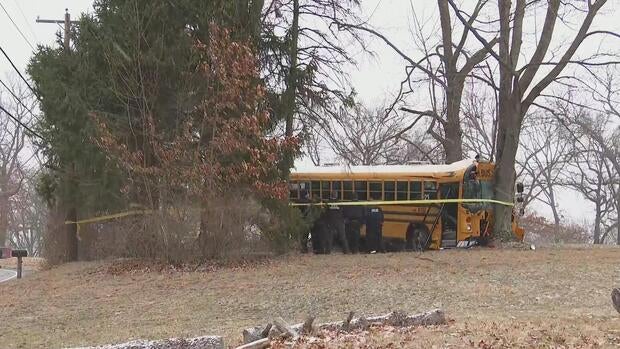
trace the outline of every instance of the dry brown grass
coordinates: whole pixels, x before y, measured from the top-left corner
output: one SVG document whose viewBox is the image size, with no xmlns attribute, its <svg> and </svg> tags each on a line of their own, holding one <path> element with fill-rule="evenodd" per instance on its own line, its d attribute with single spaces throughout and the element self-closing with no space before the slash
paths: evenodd
<svg viewBox="0 0 620 349">
<path fill-rule="evenodd" d="M 419 254 L 409 253 L 374 255 L 293 256 L 252 267 L 225 268 L 204 272 L 143 271 L 119 273 L 117 266 L 110 272 L 110 263 L 72 263 L 0 285 L 0 310 L 12 314 L 10 321 L 3 322 L 0 337 L 1 348 L 43 348 L 119 342 L 137 338 L 151 339 L 212 334 L 226 335 L 229 345 L 237 342 L 244 327 L 264 323 L 274 316 L 281 316 L 291 321 L 301 321 L 309 313 L 318 314 L 321 321 L 342 319 L 350 309 L 362 314 L 377 314 L 399 309 L 414 313 L 436 307 L 443 308 L 454 321 L 446 326 L 396 331 L 392 334 L 370 335 L 364 337 L 371 346 L 384 346 L 394 342 L 396 346 L 427 347 L 434 345 L 509 347 L 612 346 L 620 343 L 620 317 L 610 303 L 610 290 L 620 284 L 620 249 L 539 249 L 535 251 L 482 249 L 465 251 L 438 251 Z M 333 346 L 351 347 L 346 341 L 338 340 Z"/>
<path fill-rule="evenodd" d="M 33 257 L 23 257 L 23 268 L 26 270 L 31 270 L 35 271 L 43 269 L 45 266 L 45 261 L 43 258 Z M 8 258 L 6 259 L 0 259 L 0 268 L 8 268 L 15 269 L 17 266 L 17 258 Z"/>
</svg>

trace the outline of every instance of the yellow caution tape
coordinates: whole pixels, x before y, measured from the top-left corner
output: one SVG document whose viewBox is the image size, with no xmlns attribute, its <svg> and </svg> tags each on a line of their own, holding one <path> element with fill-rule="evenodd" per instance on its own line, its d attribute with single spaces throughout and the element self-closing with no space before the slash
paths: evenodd
<svg viewBox="0 0 620 349">
<path fill-rule="evenodd" d="M 92 223 L 125 217 L 135 215 L 145 214 L 149 214 L 153 212 L 153 210 L 133 210 L 131 211 L 127 211 L 114 214 L 107 215 L 95 217 L 87 219 L 75 221 L 65 221 L 64 224 L 79 224 Z"/>
<path fill-rule="evenodd" d="M 67 225 L 70 224 L 76 224 L 76 234 L 79 240 L 81 240 L 80 235 L 80 224 L 93 223 L 115 219 L 121 218 L 129 216 L 145 214 L 149 214 L 153 212 L 153 210 L 134 210 L 130 211 L 127 211 L 114 214 L 107 215 L 90 218 L 76 221 L 66 221 L 63 223 Z"/>
<path fill-rule="evenodd" d="M 388 201 L 362 201 L 340 202 L 299 203 L 290 203 L 289 205 L 294 207 L 303 206 L 370 206 L 393 205 L 420 205 L 446 203 L 490 203 L 508 206 L 514 206 L 514 203 L 490 199 L 434 199 L 432 200 L 410 200 Z M 77 229 L 77 234 L 79 239 L 80 225 L 82 224 L 93 223 L 115 219 L 122 218 L 129 216 L 153 213 L 153 210 L 132 210 L 118 213 L 74 221 L 65 221 L 64 224 L 75 224 Z"/>
<path fill-rule="evenodd" d="M 420 205 L 442 203 L 492 203 L 507 206 L 514 206 L 514 203 L 490 199 L 434 199 L 432 200 L 411 200 L 389 201 L 362 201 L 340 202 L 328 202 L 306 203 L 291 203 L 290 206 L 309 206 L 313 205 L 318 206 L 366 206 L 375 205 L 373 206 L 390 205 Z"/>
</svg>

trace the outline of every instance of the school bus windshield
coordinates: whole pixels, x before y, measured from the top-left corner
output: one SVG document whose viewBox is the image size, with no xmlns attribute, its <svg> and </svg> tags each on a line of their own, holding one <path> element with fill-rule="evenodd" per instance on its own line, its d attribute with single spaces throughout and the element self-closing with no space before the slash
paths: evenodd
<svg viewBox="0 0 620 349">
<path fill-rule="evenodd" d="M 491 180 L 465 180 L 463 190 L 463 199 L 493 199 L 493 184 Z M 492 209 L 492 204 L 487 202 L 480 203 L 463 203 L 463 206 L 473 213 L 476 213 L 482 210 L 487 210 Z"/>
</svg>

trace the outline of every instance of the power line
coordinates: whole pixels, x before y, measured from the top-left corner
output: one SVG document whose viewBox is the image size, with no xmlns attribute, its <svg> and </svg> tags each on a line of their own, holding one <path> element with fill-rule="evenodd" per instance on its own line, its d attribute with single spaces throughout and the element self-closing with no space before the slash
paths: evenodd
<svg viewBox="0 0 620 349">
<path fill-rule="evenodd" d="M 22 17 L 28 28 L 30 32 L 33 36 L 36 41 L 39 42 L 41 42 L 40 41 L 29 22 L 19 4 L 18 0 L 13 0 Z"/>
<path fill-rule="evenodd" d="M 32 108 L 27 107 L 23 102 L 7 85 L 0 79 L 0 84 L 5 87 L 18 103 L 24 107 L 32 116 L 36 118 L 37 117 L 31 109 Z"/>
<path fill-rule="evenodd" d="M 9 19 L 25 41 L 26 41 L 33 51 L 35 51 L 35 49 L 34 47 L 26 37 L 23 33 L 19 27 L 12 18 L 2 3 L 0 1 L 0 6 L 8 17 Z"/>
<path fill-rule="evenodd" d="M 9 112 L 2 106 L 0 104 L 0 110 L 7 114 L 8 116 L 21 126 L 23 127 L 32 134 L 37 137 L 44 141 L 48 141 L 47 140 L 36 132 L 26 125 L 20 120 L 14 116 Z"/>
<path fill-rule="evenodd" d="M 17 72 L 20 77 L 25 83 L 28 87 L 34 94 L 38 99 L 38 96 L 36 92 L 24 77 L 7 54 L 4 49 L 0 46 L 0 50 L 16 72 Z"/>
</svg>

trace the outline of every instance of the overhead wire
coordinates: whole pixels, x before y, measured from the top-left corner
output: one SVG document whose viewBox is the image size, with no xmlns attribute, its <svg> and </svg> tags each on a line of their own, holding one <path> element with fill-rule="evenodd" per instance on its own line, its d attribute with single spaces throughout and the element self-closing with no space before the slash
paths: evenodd
<svg viewBox="0 0 620 349">
<path fill-rule="evenodd" d="M 2 3 L 0 1 L 0 6 L 11 22 L 16 29 L 20 34 L 22 37 L 31 48 L 34 52 L 35 50 L 35 49 L 31 42 L 28 39 L 24 34 L 19 27 L 15 22 Z"/>
<path fill-rule="evenodd" d="M 1 105 L 0 106 L 0 111 L 3 112 L 19 125 L 34 136 L 44 141 L 48 142 L 48 140 L 46 139 L 27 125 Z M 0 45 L 0 51 L 9 62 L 12 67 L 31 92 L 35 95 L 35 96 L 40 102 L 40 97 L 16 66 L 5 50 Z M 23 107 L 35 118 L 37 117 L 31 108 L 27 107 L 24 103 L 5 82 L 0 79 L 0 84 L 5 87 L 7 91 L 11 94 L 16 101 Z M 35 51 L 35 48 L 15 22 L 2 3 L 0 1 L 0 6 L 19 33 L 29 46 Z M 35 40 L 39 41 L 31 26 L 28 23 L 22 10 L 16 0 L 14 0 L 17 7 L 25 21 L 29 29 Z M 29 163 L 35 157 L 39 158 L 36 151 L 26 160 L 25 164 Z M 45 166 L 40 166 L 31 176 L 31 178 L 37 175 Z"/>
<path fill-rule="evenodd" d="M 13 68 L 31 91 L 33 92 L 35 96 L 39 99 L 38 95 L 34 89 L 28 82 L 13 62 L 4 49 L 0 45 L 0 51 L 5 57 L 9 62 Z"/>
<path fill-rule="evenodd" d="M 18 0 L 13 0 L 16 6 L 28 28 L 30 32 L 34 38 L 37 43 L 41 41 L 39 39 L 38 37 L 34 31 L 28 20 L 25 15 L 20 5 L 19 4 Z"/>
<path fill-rule="evenodd" d="M 33 130 L 19 119 L 17 118 L 11 113 L 7 110 L 1 105 L 0 106 L 0 110 L 4 112 L 6 114 L 18 124 L 21 126 L 33 135 L 39 138 L 44 141 L 48 141 L 46 139 L 39 134 Z"/>
<path fill-rule="evenodd" d="M 5 87 L 18 103 L 28 111 L 33 117 L 37 118 L 37 117 L 32 110 L 32 109 L 25 105 L 21 99 L 15 94 L 7 84 L 0 79 L 0 84 Z"/>
</svg>

